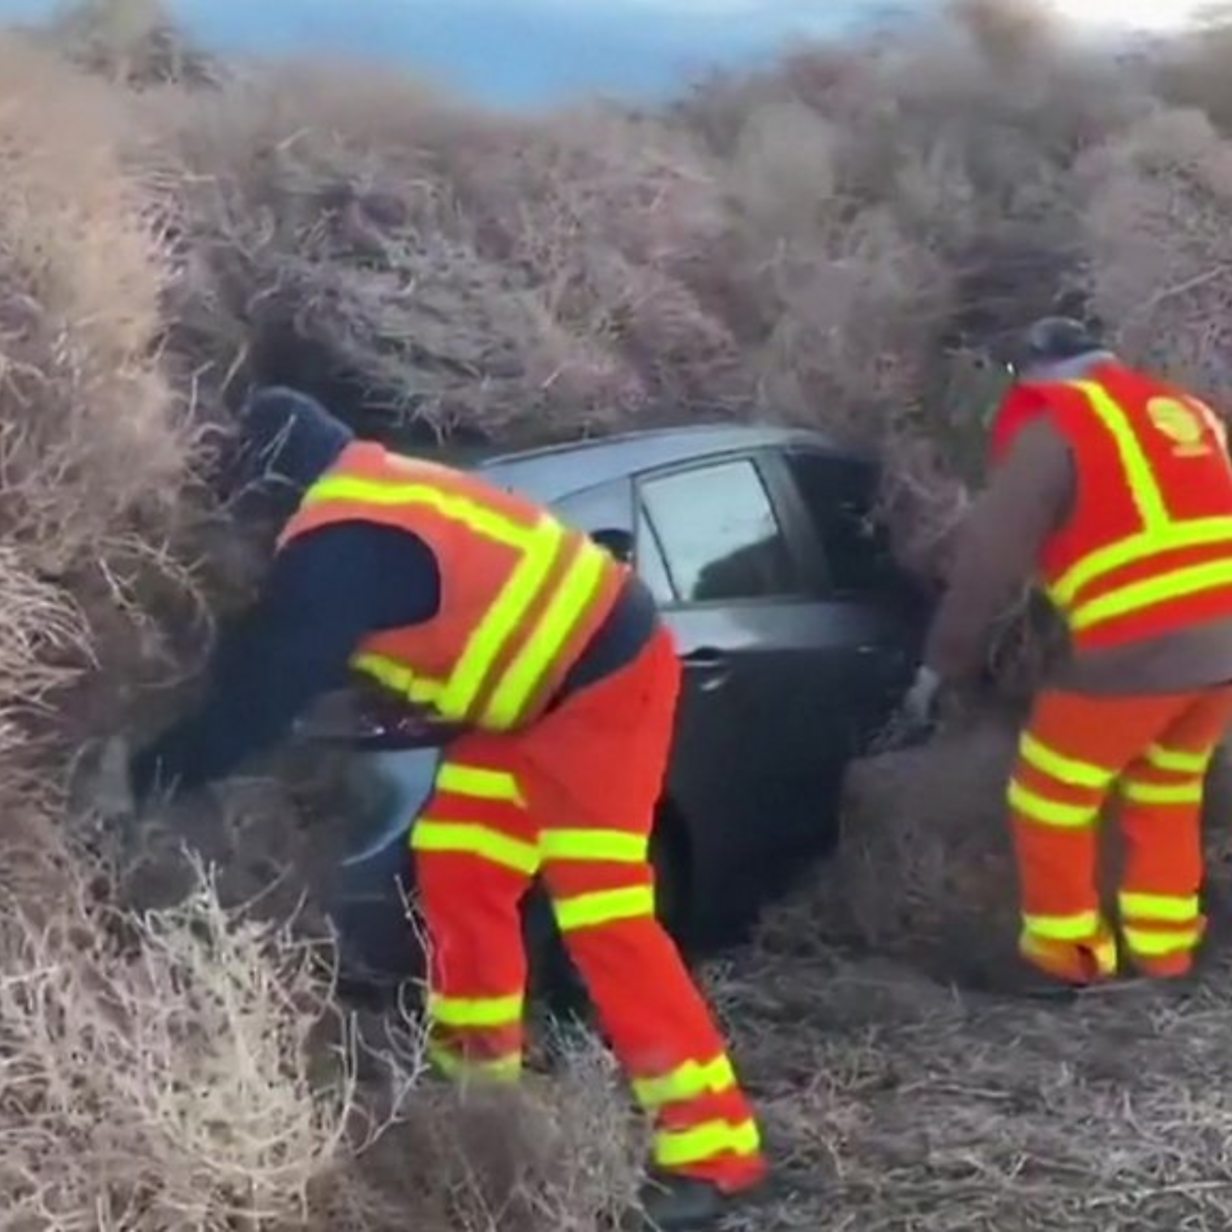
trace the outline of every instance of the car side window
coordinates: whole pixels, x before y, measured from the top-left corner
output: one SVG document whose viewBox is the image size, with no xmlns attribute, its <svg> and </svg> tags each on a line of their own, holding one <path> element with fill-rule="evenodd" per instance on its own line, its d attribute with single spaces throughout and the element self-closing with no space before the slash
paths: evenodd
<svg viewBox="0 0 1232 1232">
<path fill-rule="evenodd" d="M 891 575 L 894 567 L 883 531 L 874 518 L 877 495 L 877 475 L 873 466 L 849 459 L 829 456 L 822 453 L 794 452 L 787 456 L 787 463 L 825 554 L 828 574 L 833 590 L 840 593 L 866 593 L 879 590 Z"/>
<path fill-rule="evenodd" d="M 753 462 L 738 459 L 644 480 L 640 487 L 641 505 L 650 531 L 662 553 L 662 561 L 675 595 L 683 602 L 708 602 L 779 597 L 800 593 L 789 549 L 767 490 Z"/>
</svg>

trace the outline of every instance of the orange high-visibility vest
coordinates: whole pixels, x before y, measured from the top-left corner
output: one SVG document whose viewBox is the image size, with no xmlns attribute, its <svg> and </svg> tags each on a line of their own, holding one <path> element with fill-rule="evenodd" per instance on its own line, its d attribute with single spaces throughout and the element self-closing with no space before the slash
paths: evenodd
<svg viewBox="0 0 1232 1232">
<path fill-rule="evenodd" d="M 1009 393 L 994 423 L 991 448 L 993 462 L 1005 457 L 1020 429 L 1043 415 L 1069 445 L 1076 471 L 1076 503 L 1067 522 L 1046 541 L 1039 562 L 1040 580 L 1069 626 L 1076 647 L 1106 647 L 1159 636 L 1205 621 L 1232 616 L 1232 466 L 1227 455 L 1225 426 L 1210 408 L 1189 393 L 1110 361 L 1095 368 L 1087 379 L 1061 383 L 1021 384 Z"/>
<path fill-rule="evenodd" d="M 399 456 L 370 441 L 348 445 L 336 463 L 309 488 L 279 539 L 280 547 L 323 526 L 359 520 L 406 530 L 421 539 L 436 556 L 441 579 L 440 611 L 431 621 L 366 637 L 352 659 L 352 668 L 417 706 L 430 708 L 446 720 L 497 732 L 525 726 L 540 714 L 614 604 L 629 570 L 580 532 L 567 528 L 532 502 L 452 468 Z"/>
</svg>

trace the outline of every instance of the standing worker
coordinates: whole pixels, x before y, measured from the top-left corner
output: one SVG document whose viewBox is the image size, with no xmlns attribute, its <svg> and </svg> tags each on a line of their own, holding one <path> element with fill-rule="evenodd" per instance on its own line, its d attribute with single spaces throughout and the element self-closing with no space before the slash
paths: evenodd
<svg viewBox="0 0 1232 1232">
<path fill-rule="evenodd" d="M 1125 858 L 1118 902 L 1123 957 L 1144 976 L 1167 978 L 1189 974 L 1206 925 L 1198 899 L 1202 880 L 1201 819 L 1205 772 L 1232 713 L 1232 475 L 1222 422 L 1208 406 L 1184 390 L 1125 366 L 1077 321 L 1050 317 L 1030 328 L 1011 367 L 1016 378 L 991 428 L 991 482 L 966 519 L 949 587 L 929 635 L 923 666 L 906 705 L 914 720 L 926 719 L 940 687 L 970 679 L 980 668 L 988 629 L 1033 573 L 1067 624 L 1072 651 L 1036 699 L 1007 792 L 1023 898 L 1019 952 L 1031 971 L 1070 986 L 1114 977 L 1120 960 L 1117 936 L 1101 909 L 1097 863 L 1100 812 L 1114 791 L 1120 796 Z"/>
<path fill-rule="evenodd" d="M 654 1167 L 643 1197 L 647 1215 L 663 1230 L 705 1226 L 762 1183 L 767 1171 L 753 1114 L 738 1085 L 722 1039 L 675 946 L 656 920 L 648 841 L 669 754 L 680 675 L 674 644 L 645 588 L 627 567 L 535 505 L 476 477 L 362 442 L 311 398 L 275 388 L 254 396 L 243 415 L 244 452 L 257 479 L 282 485 L 285 523 L 259 605 L 219 648 L 204 706 L 132 759 L 132 797 L 140 802 L 157 786 L 187 790 L 228 774 L 246 758 L 280 739 L 314 698 L 358 676 L 411 707 L 426 710 L 458 731 L 439 769 L 432 798 L 412 831 L 415 875 L 430 942 L 428 1017 L 432 1058 L 447 1076 L 516 1079 L 522 1063 L 525 961 L 518 907 L 536 872 L 543 875 L 560 929 L 641 1106 L 655 1118 Z"/>
</svg>

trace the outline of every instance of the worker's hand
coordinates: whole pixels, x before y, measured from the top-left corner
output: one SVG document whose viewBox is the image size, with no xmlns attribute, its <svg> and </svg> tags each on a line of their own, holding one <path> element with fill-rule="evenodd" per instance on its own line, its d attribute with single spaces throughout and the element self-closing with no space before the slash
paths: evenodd
<svg viewBox="0 0 1232 1232">
<path fill-rule="evenodd" d="M 105 740 L 95 748 L 83 753 L 69 788 L 73 813 L 94 819 L 103 831 L 118 839 L 122 847 L 130 845 L 139 825 L 140 804 L 135 797 L 130 776 L 131 749 L 128 740 L 122 736 L 114 736 Z"/>
<path fill-rule="evenodd" d="M 906 695 L 900 708 L 900 721 L 903 727 L 911 731 L 924 731 L 931 727 L 936 720 L 943 679 L 929 666 L 921 666 L 910 689 Z"/>
<path fill-rule="evenodd" d="M 94 749 L 84 753 L 79 765 L 73 793 L 75 804 L 104 820 L 117 819 L 132 815 L 137 809 L 129 774 L 130 747 L 126 738 L 116 735 L 103 741 Z"/>
<path fill-rule="evenodd" d="M 867 751 L 872 756 L 905 750 L 921 743 L 930 736 L 936 721 L 943 685 L 942 679 L 936 671 L 921 665 L 910 688 L 882 730 L 872 738 Z"/>
</svg>

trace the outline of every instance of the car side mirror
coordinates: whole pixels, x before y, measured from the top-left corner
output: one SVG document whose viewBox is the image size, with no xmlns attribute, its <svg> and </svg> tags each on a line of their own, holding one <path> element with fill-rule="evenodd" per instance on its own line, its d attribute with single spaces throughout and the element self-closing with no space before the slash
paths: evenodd
<svg viewBox="0 0 1232 1232">
<path fill-rule="evenodd" d="M 634 557 L 634 548 L 635 542 L 634 535 L 629 531 L 616 528 L 606 528 L 593 533 L 591 537 L 597 544 L 605 549 L 617 560 L 626 564 L 632 564 Z"/>
</svg>

